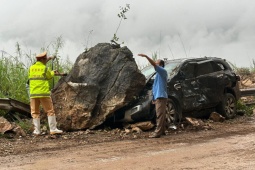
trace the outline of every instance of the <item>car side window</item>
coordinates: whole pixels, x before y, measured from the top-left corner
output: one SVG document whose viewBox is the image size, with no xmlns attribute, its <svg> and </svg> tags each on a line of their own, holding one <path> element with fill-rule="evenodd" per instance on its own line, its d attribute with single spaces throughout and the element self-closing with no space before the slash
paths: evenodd
<svg viewBox="0 0 255 170">
<path fill-rule="evenodd" d="M 214 73 L 215 72 L 219 71 L 224 70 L 224 67 L 222 70 L 222 66 L 221 68 L 222 64 L 221 66 L 218 64 L 214 62 L 211 62 L 213 69 Z"/>
<path fill-rule="evenodd" d="M 195 68 L 195 64 L 193 63 L 188 63 L 184 65 L 181 69 L 182 75 L 183 75 L 185 79 L 189 79 L 195 77 L 194 72 Z"/>
<path fill-rule="evenodd" d="M 216 64 L 220 67 L 220 70 L 225 70 L 225 68 L 223 64 L 219 63 Z"/>
<path fill-rule="evenodd" d="M 214 72 L 214 70 L 210 62 L 206 61 L 207 62 L 202 61 L 204 62 L 198 62 L 196 73 L 196 76 L 199 76 L 208 74 Z"/>
<path fill-rule="evenodd" d="M 199 62 L 197 68 L 197 74 L 195 75 L 199 76 L 209 74 L 214 72 L 218 72 L 219 71 L 224 70 L 224 66 L 223 65 L 219 65 L 219 63 L 216 63 L 212 61 L 207 61 L 205 62 Z"/>
</svg>

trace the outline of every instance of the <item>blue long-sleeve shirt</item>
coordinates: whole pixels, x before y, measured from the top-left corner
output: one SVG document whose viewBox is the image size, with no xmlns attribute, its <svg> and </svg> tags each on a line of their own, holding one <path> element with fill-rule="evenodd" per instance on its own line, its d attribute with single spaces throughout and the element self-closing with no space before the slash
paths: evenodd
<svg viewBox="0 0 255 170">
<path fill-rule="evenodd" d="M 168 76 L 167 72 L 163 67 L 157 66 L 156 65 L 155 69 L 157 73 L 156 72 L 156 76 L 153 84 L 153 100 L 156 100 L 158 98 L 168 98 L 167 89 L 167 80 Z"/>
</svg>

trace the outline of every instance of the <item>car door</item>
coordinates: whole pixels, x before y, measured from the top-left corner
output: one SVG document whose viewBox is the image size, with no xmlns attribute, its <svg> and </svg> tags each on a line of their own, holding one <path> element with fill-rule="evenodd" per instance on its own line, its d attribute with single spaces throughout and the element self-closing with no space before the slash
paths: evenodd
<svg viewBox="0 0 255 170">
<path fill-rule="evenodd" d="M 199 105 L 204 108 L 216 106 L 219 102 L 222 97 L 224 92 L 225 82 L 225 78 L 224 71 L 215 62 L 210 60 L 205 60 L 207 61 L 202 61 L 197 63 L 197 66 L 195 71 L 196 77 L 196 82 L 200 93 L 199 98 L 197 98 Z"/>
<path fill-rule="evenodd" d="M 181 97 L 182 104 L 182 108 L 184 112 L 190 111 L 195 109 L 199 107 L 200 103 L 198 102 L 200 97 L 200 91 L 197 81 L 196 83 L 195 71 L 197 63 L 195 62 L 187 62 L 189 63 L 185 63 L 180 69 L 181 79 L 180 83 L 182 92 L 182 99 Z"/>
</svg>

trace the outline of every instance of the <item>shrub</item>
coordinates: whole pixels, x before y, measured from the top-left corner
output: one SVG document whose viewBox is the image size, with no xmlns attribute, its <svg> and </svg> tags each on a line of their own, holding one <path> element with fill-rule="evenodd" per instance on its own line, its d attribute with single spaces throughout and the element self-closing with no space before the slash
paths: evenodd
<svg viewBox="0 0 255 170">
<path fill-rule="evenodd" d="M 32 133 L 33 129 L 33 126 L 31 121 L 26 119 L 22 120 L 17 120 L 16 123 L 18 125 L 27 133 Z"/>
<path fill-rule="evenodd" d="M 247 106 L 242 100 L 238 100 L 237 103 L 237 110 L 241 110 L 245 112 L 246 115 L 251 116 L 253 114 L 253 110 L 255 107 L 255 106 Z"/>
<path fill-rule="evenodd" d="M 29 103 L 29 100 L 26 88 L 26 83 L 28 79 L 28 69 L 35 61 L 35 54 L 27 53 L 23 54 L 20 46 L 17 42 L 16 47 L 16 55 L 14 56 L 2 50 L 1 49 L 0 64 L 0 78 L 1 82 L 0 91 L 0 98 L 12 98 L 18 100 L 22 102 Z M 62 61 L 58 55 L 58 50 L 63 47 L 63 42 L 62 37 L 58 37 L 55 43 L 46 47 L 48 48 L 41 48 L 42 51 L 48 51 L 48 55 L 51 56 L 49 51 L 56 51 L 51 55 L 56 55 L 56 60 L 53 68 L 53 62 L 50 62 L 46 65 L 52 69 L 56 69 L 60 72 L 69 72 L 73 65 L 69 58 L 65 61 Z M 51 87 L 57 83 L 60 78 L 56 76 L 50 83 Z M 51 47 L 54 49 L 49 49 Z M 0 115 L 4 113 L 0 113 Z"/>
</svg>

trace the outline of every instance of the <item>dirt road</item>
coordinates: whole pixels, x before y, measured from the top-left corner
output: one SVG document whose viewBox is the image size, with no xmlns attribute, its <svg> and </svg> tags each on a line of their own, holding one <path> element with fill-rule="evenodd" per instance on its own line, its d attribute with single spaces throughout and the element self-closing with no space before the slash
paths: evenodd
<svg viewBox="0 0 255 170">
<path fill-rule="evenodd" d="M 132 139 L 108 140 L 93 142 L 84 142 L 89 140 L 87 139 L 71 140 L 66 144 L 63 139 L 53 139 L 35 143 L 31 142 L 30 151 L 29 149 L 24 153 L 18 153 L 2 156 L 0 160 L 0 169 L 21 169 L 28 170 L 36 169 L 40 170 L 53 169 L 59 169 L 63 170 L 68 169 L 109 169 L 113 170 L 124 169 L 128 170 L 133 169 L 151 170 L 168 169 L 179 169 L 183 170 L 198 169 L 208 170 L 213 169 L 224 169 L 229 170 L 238 169 L 255 169 L 255 121 L 253 117 L 234 120 L 221 123 L 212 123 L 212 130 L 190 130 L 178 132 L 170 132 L 161 138 L 153 139 L 148 138 L 149 132 L 144 132 L 141 138 Z M 23 147 L 29 147 L 25 141 Z M 94 137 L 92 133 L 90 140 Z M 101 139 L 105 139 L 102 135 Z"/>
</svg>

